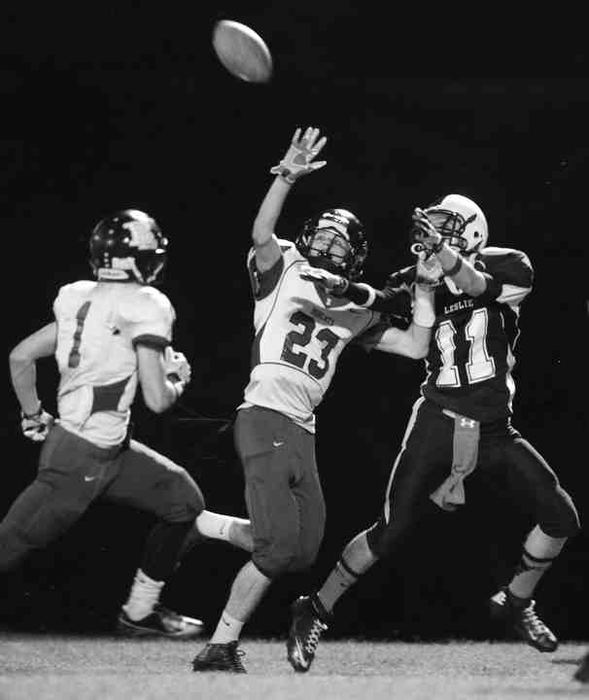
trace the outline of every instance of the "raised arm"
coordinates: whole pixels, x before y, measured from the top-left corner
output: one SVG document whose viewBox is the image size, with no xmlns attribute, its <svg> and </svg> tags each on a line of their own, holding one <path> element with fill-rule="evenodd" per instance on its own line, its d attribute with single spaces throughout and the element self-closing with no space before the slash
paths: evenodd
<svg viewBox="0 0 589 700">
<path fill-rule="evenodd" d="M 299 177 L 312 172 L 324 166 L 327 161 L 320 161 L 314 162 L 314 158 L 319 154 L 326 142 L 326 137 L 319 138 L 319 129 L 308 127 L 302 136 L 300 127 L 296 129 L 289 147 L 284 157 L 270 172 L 276 176 L 262 202 L 255 219 L 252 230 L 252 238 L 256 259 L 256 265 L 259 271 L 263 272 L 273 267 L 279 258 L 281 253 L 275 234 L 275 226 L 282 209 L 285 200 L 292 186 Z"/>
<path fill-rule="evenodd" d="M 425 248 L 433 253 L 441 265 L 444 275 L 451 278 L 457 287 L 470 296 L 475 297 L 482 295 L 487 290 L 487 279 L 483 273 L 475 269 L 469 261 L 445 243 L 441 235 L 435 228 L 433 224 L 422 209 L 416 208 L 413 215 L 413 222 L 420 234 L 419 242 L 423 244 Z"/>
</svg>

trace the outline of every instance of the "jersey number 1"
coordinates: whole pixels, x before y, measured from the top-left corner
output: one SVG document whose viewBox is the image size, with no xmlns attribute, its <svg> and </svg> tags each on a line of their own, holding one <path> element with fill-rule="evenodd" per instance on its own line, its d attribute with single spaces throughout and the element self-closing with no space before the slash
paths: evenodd
<svg viewBox="0 0 589 700">
<path fill-rule="evenodd" d="M 311 342 L 316 325 L 315 320 L 301 311 L 297 311 L 289 319 L 293 325 L 303 327 L 301 331 L 296 330 L 290 331 L 286 336 L 281 355 L 281 359 L 301 369 L 303 368 L 309 357 L 306 352 L 295 350 L 296 346 L 305 347 Z M 326 374 L 329 368 L 329 354 L 341 338 L 327 328 L 323 328 L 314 337 L 323 344 L 321 351 L 321 364 L 312 358 L 308 363 L 307 371 L 313 377 L 319 380 Z"/>
<path fill-rule="evenodd" d="M 81 357 L 80 352 L 81 338 L 84 325 L 91 304 L 90 300 L 81 305 L 76 314 L 76 329 L 74 333 L 72 347 L 68 357 L 68 367 L 73 368 L 77 368 L 79 365 Z"/>
</svg>

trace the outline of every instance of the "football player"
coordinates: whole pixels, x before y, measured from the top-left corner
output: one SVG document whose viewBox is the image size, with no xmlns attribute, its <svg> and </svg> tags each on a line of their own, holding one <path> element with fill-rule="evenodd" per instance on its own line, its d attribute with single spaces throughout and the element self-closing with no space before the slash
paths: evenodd
<svg viewBox="0 0 589 700">
<path fill-rule="evenodd" d="M 121 210 L 101 220 L 94 228 L 89 241 L 90 261 L 96 280 L 81 280 L 61 287 L 53 304 L 54 320 L 19 343 L 9 355 L 12 384 L 21 407 L 23 435 L 42 444 L 37 477 L 17 498 L 0 524 L 0 571 L 13 571 L 30 552 L 51 543 L 81 517 L 94 500 L 102 498 L 154 513 L 158 520 L 148 537 L 143 558 L 118 620 L 119 631 L 132 635 L 158 635 L 174 638 L 194 637 L 202 632 L 202 622 L 176 613 L 159 604 L 161 590 L 176 566 L 187 536 L 197 529 L 201 536 L 224 539 L 251 552 L 251 531 L 248 521 L 206 511 L 202 492 L 185 469 L 130 437 L 130 414 L 138 383 L 147 407 L 158 414 L 169 409 L 182 394 L 191 377 L 191 368 L 184 355 L 171 349 L 175 312 L 168 298 L 154 287 L 166 262 L 168 242 L 154 219 L 140 210 Z M 55 354 L 60 376 L 57 400 L 59 417 L 55 420 L 43 408 L 36 389 L 36 360 Z"/>
<path fill-rule="evenodd" d="M 429 507 L 452 511 L 465 502 L 465 479 L 479 478 L 500 483 L 505 491 L 514 495 L 519 509 L 527 508 L 533 525 L 523 544 L 521 559 L 511 579 L 489 600 L 492 615 L 512 626 L 523 640 L 540 651 L 551 652 L 557 648 L 557 638 L 536 613 L 533 595 L 537 584 L 559 554 L 568 538 L 580 529 L 576 508 L 549 465 L 510 423 L 515 386 L 512 374 L 521 303 L 532 290 L 533 272 L 529 257 L 517 249 L 487 247 L 488 229 L 484 213 L 473 200 L 458 194 L 451 194 L 426 209 L 416 208 L 413 215 L 414 251 L 437 267 L 443 279 L 434 287 L 436 319 L 426 360 L 427 374 L 412 413 L 387 486 L 382 512 L 374 525 L 351 540 L 320 590 L 293 602 L 291 628 L 287 644 L 289 662 L 299 672 L 309 671 L 320 636 L 332 620 L 334 604 L 366 571 L 385 555 L 390 556 Z M 343 291 L 351 300 L 382 310 L 398 304 L 398 292 L 415 278 L 415 265 L 391 276 L 389 287 L 367 294 L 366 290 L 324 272 L 321 284 L 327 289 Z"/>
<path fill-rule="evenodd" d="M 294 243 L 275 236 L 275 226 L 288 193 L 299 178 L 324 166 L 326 161 L 315 161 L 326 141 L 315 128 L 308 127 L 304 133 L 297 129 L 285 157 L 270 171 L 276 175 L 260 207 L 252 229 L 253 246 L 246 259 L 254 297 L 254 334 L 251 375 L 235 420 L 235 440 L 245 474 L 247 508 L 253 527 L 254 548 L 252 557 L 237 574 L 213 637 L 193 660 L 193 671 L 224 671 L 245 672 L 237 642 L 243 627 L 274 580 L 285 573 L 306 570 L 315 560 L 324 534 L 325 506 L 315 459 L 315 410 L 331 383 L 339 356 L 347 344 L 380 322 L 380 314 L 325 293 L 315 282 L 314 268 L 335 272 L 346 280 L 359 280 L 368 249 L 364 228 L 356 215 L 345 209 L 329 209 L 308 220 Z M 413 321 L 407 330 L 379 327 L 366 342 L 390 351 L 418 359 L 426 355 L 433 318 L 432 293 L 425 285 L 415 291 Z"/>
</svg>

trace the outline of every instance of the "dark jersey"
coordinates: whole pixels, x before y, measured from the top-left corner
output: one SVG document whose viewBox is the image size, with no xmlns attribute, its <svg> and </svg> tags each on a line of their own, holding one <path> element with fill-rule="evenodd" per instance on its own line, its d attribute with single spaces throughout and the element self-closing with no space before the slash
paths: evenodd
<svg viewBox="0 0 589 700">
<path fill-rule="evenodd" d="M 487 289 L 483 294 L 475 298 L 456 290 L 452 283 L 439 285 L 435 292 L 436 321 L 432 331 L 432 338 L 426 362 L 427 375 L 421 387 L 424 396 L 438 405 L 482 422 L 491 421 L 510 415 L 515 388 L 512 373 L 515 362 L 514 351 L 519 332 L 518 319 L 521 302 L 531 290 L 533 282 L 533 270 L 529 259 L 523 252 L 511 249 L 490 247 L 483 250 L 476 258 L 475 267 L 483 272 L 487 278 Z M 372 308 L 385 312 L 398 297 L 399 285 L 395 283 L 382 291 Z M 403 284 L 411 281 L 410 268 L 404 270 Z"/>
</svg>

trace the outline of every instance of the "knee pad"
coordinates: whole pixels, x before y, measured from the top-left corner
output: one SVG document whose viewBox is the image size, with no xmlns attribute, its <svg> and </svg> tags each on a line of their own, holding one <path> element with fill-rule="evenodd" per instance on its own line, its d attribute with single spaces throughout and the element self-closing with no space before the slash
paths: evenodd
<svg viewBox="0 0 589 700">
<path fill-rule="evenodd" d="M 255 547 L 252 556 L 252 560 L 256 567 L 266 576 L 271 579 L 275 579 L 284 574 L 292 571 L 293 562 L 296 560 L 295 554 L 286 550 L 273 545 L 268 547 L 260 548 Z"/>
<path fill-rule="evenodd" d="M 196 483 L 190 476 L 186 470 L 181 468 L 171 473 L 168 480 L 165 499 L 166 501 L 166 509 L 161 515 L 162 519 L 168 522 L 184 522 L 193 521 L 205 508 L 205 501 L 202 492 Z"/>
<path fill-rule="evenodd" d="M 542 513 L 538 523 L 543 532 L 551 537 L 557 538 L 572 537 L 580 531 L 580 520 L 577 511 L 569 494 L 560 487 L 557 487 L 555 493 L 557 500 L 548 513 Z"/>
</svg>

